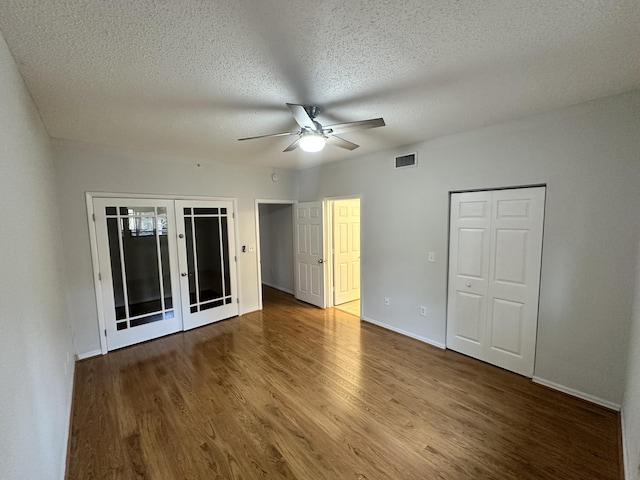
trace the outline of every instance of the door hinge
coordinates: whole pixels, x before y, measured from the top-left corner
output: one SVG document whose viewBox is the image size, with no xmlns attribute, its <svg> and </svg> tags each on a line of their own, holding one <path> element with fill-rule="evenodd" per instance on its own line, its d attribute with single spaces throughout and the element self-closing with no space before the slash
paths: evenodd
<svg viewBox="0 0 640 480">
<path fill-rule="evenodd" d="M 239 303 L 239 296 L 236 300 L 236 303 L 240 304 Z"/>
<path fill-rule="evenodd" d="M 234 261 L 237 262 L 237 256 L 234 256 Z"/>
<path fill-rule="evenodd" d="M 105 338 L 107 335 L 107 329 L 105 329 L 104 332 Z"/>
<path fill-rule="evenodd" d="M 235 219 L 235 212 L 232 212 L 232 218 Z"/>
<path fill-rule="evenodd" d="M 96 220 L 95 213 L 92 213 L 92 218 L 95 223 Z"/>
<path fill-rule="evenodd" d="M 102 279 L 100 271 L 98 274 L 99 281 L 103 280 Z"/>
</svg>

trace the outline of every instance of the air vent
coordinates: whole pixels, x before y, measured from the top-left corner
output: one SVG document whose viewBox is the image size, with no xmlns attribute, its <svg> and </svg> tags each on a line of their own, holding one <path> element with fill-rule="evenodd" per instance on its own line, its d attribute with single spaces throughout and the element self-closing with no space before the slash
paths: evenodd
<svg viewBox="0 0 640 480">
<path fill-rule="evenodd" d="M 395 168 L 397 169 L 404 168 L 413 167 L 417 166 L 417 153 L 413 153 L 395 157 Z"/>
</svg>

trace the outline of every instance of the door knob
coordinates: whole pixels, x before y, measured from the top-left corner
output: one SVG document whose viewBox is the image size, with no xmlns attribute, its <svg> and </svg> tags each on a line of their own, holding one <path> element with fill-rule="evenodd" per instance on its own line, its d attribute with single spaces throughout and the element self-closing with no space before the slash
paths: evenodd
<svg viewBox="0 0 640 480">
<path fill-rule="evenodd" d="M 184 233 L 183 235 L 182 233 L 177 236 L 182 239 L 183 237 L 184 239 Z"/>
<path fill-rule="evenodd" d="M 324 263 L 323 262 L 323 259 L 319 259 L 318 262 L 320 264 Z"/>
<path fill-rule="evenodd" d="M 469 282 L 465 282 L 465 284 L 467 287 L 471 287 L 471 283 Z"/>
<path fill-rule="evenodd" d="M 182 278 L 183 277 L 185 277 L 189 274 L 185 273 L 181 273 Z"/>
</svg>

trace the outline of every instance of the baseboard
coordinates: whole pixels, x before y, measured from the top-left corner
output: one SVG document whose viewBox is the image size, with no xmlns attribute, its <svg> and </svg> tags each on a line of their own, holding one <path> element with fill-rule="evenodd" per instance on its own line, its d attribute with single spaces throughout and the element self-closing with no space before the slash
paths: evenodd
<svg viewBox="0 0 640 480">
<path fill-rule="evenodd" d="M 289 294 L 294 295 L 294 293 L 292 290 L 279 286 L 272 284 L 268 282 L 263 281 L 262 284 L 264 285 L 275 289 Z"/>
<path fill-rule="evenodd" d="M 533 376 L 532 380 L 533 382 L 567 394 L 590 402 L 619 412 L 621 409 L 621 405 L 586 393 L 539 377 Z"/>
<path fill-rule="evenodd" d="M 98 349 L 93 351 L 87 352 L 81 354 L 77 354 L 77 360 L 82 360 L 93 357 L 98 356 L 102 354 L 101 350 Z"/>
<path fill-rule="evenodd" d="M 427 344 L 434 346 L 441 349 L 446 349 L 445 344 L 438 342 L 432 340 L 406 331 L 372 319 L 362 315 L 362 320 L 386 329 L 403 335 L 420 341 Z"/>
<path fill-rule="evenodd" d="M 622 457 L 623 478 L 626 480 L 631 480 L 630 474 L 631 468 L 629 453 L 627 446 L 625 429 L 624 414 L 624 408 L 621 408 L 620 411 L 621 431 L 622 443 Z"/>
</svg>

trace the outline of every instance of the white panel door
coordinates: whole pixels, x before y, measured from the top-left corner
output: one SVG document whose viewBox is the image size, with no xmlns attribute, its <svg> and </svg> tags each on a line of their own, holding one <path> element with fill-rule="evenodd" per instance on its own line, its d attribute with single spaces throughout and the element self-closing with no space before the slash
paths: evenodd
<svg viewBox="0 0 640 480">
<path fill-rule="evenodd" d="M 487 314 L 487 336 L 486 361 L 529 377 L 533 376 L 537 325 L 545 194 L 545 187 L 511 190 L 502 190 L 493 192 L 493 210 Z"/>
<path fill-rule="evenodd" d="M 155 338 L 182 330 L 175 238 L 174 207 L 172 200 L 111 198 L 95 198 L 93 202 L 100 277 L 106 331 L 107 349 L 112 350 Z"/>
<path fill-rule="evenodd" d="M 333 236 L 334 262 L 333 266 L 334 282 L 334 306 L 359 299 L 360 295 L 360 199 L 355 199 L 334 201 L 333 206 Z"/>
<path fill-rule="evenodd" d="M 484 359 L 486 332 L 486 299 L 488 288 L 491 217 L 491 192 L 472 192 L 463 194 L 453 194 L 451 198 L 451 217 L 447 338 L 447 347 L 476 358 Z"/>
<path fill-rule="evenodd" d="M 325 307 L 324 282 L 323 209 L 323 202 L 296 203 L 294 211 L 295 259 L 295 295 L 297 299 L 323 308 Z"/>
<path fill-rule="evenodd" d="M 537 324 L 544 210 L 545 187 L 453 194 L 451 202 L 450 265 L 447 331 L 447 347 L 529 377 L 533 376 Z"/>
<path fill-rule="evenodd" d="M 232 201 L 181 201 L 175 201 L 178 241 L 178 255 L 179 259 L 183 325 L 185 330 L 194 328 L 238 315 L 238 304 L 234 226 L 234 206 Z"/>
</svg>

